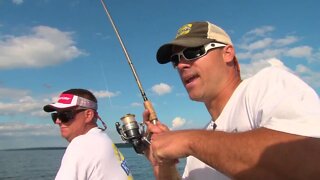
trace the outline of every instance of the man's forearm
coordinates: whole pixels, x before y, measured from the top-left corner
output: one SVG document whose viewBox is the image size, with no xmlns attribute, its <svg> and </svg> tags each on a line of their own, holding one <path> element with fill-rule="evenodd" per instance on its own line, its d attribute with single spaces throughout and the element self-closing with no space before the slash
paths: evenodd
<svg viewBox="0 0 320 180">
<path fill-rule="evenodd" d="M 191 146 L 192 151 L 191 155 L 197 158 L 210 166 L 227 175 L 236 178 L 249 177 L 257 179 L 268 176 L 274 178 L 267 178 L 270 179 L 286 179 L 302 177 L 314 177 L 311 175 L 319 176 L 320 169 L 317 165 L 320 159 L 319 151 L 320 147 L 320 140 L 276 131 L 264 128 L 260 128 L 255 130 L 242 133 L 208 132 L 189 132 L 193 135 L 187 139 L 193 138 Z M 300 165 L 302 161 L 304 165 Z"/>
</svg>

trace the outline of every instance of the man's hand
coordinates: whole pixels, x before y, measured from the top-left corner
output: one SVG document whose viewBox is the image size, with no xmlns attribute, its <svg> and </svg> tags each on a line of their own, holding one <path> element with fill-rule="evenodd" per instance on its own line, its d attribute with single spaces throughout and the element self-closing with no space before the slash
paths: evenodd
<svg viewBox="0 0 320 180">
<path fill-rule="evenodd" d="M 158 134 L 164 132 L 169 131 L 169 128 L 161 123 L 160 120 L 159 122 L 158 120 L 156 125 L 152 124 L 149 120 L 149 116 L 150 114 L 148 110 L 145 110 L 143 113 L 143 120 L 144 122 L 147 126 L 147 134 L 154 136 L 154 134 Z M 145 152 L 146 157 L 147 157 L 154 167 L 159 165 L 155 158 L 153 156 L 153 151 L 150 144 L 148 149 Z M 152 144 L 152 141 L 151 142 Z"/>
<path fill-rule="evenodd" d="M 188 131 L 182 130 L 184 131 L 168 131 L 156 134 L 153 135 L 151 139 L 151 147 L 153 150 L 153 155 L 156 160 L 161 163 L 161 162 L 165 163 L 169 161 L 177 160 L 177 159 L 186 157 L 191 154 L 190 142 L 192 141 L 191 137 L 192 135 L 192 131 Z"/>
<path fill-rule="evenodd" d="M 154 147 L 153 143 L 158 144 L 158 135 L 170 132 L 169 128 L 165 125 L 163 124 L 159 121 L 157 121 L 157 124 L 154 124 L 149 121 L 149 116 L 150 114 L 148 110 L 143 111 L 143 116 L 144 122 L 147 126 L 147 131 L 151 136 L 151 141 L 150 139 L 151 144 L 147 150 L 145 152 L 146 157 L 147 157 L 153 166 L 155 176 L 157 180 L 175 180 L 180 179 L 180 176 L 176 168 L 176 164 L 178 163 L 178 159 L 172 159 L 160 158 L 153 152 L 158 152 L 158 150 L 153 148 L 161 147 L 157 145 L 155 146 Z"/>
<path fill-rule="evenodd" d="M 179 158 L 183 158 L 189 155 L 190 152 L 189 143 L 191 139 L 189 131 L 170 131 L 168 127 L 159 121 L 155 125 L 148 121 L 148 117 L 149 113 L 147 109 L 143 114 L 144 121 L 148 128 L 148 133 L 152 133 L 151 140 L 151 147 L 149 153 L 152 151 L 152 155 L 150 153 L 148 159 L 152 161 L 153 165 L 162 164 L 175 164 Z"/>
</svg>

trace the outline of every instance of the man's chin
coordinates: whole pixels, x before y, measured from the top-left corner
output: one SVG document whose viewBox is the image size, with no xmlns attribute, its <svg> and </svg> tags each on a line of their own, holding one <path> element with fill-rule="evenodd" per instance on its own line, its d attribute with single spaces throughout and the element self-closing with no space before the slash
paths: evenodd
<svg viewBox="0 0 320 180">
<path fill-rule="evenodd" d="M 189 93 L 189 99 L 193 101 L 202 102 L 198 96 L 194 95 L 193 95 Z"/>
</svg>

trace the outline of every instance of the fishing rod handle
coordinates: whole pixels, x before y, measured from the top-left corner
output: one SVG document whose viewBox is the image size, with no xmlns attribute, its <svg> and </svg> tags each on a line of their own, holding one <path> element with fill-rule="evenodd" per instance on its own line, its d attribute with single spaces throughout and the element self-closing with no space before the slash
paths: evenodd
<svg viewBox="0 0 320 180">
<path fill-rule="evenodd" d="M 151 102 L 149 100 L 145 100 L 147 101 L 144 101 L 144 106 L 146 110 L 147 108 L 150 114 L 149 117 L 149 121 L 153 123 L 154 124 L 156 124 L 158 119 L 155 111 L 153 107 Z"/>
</svg>

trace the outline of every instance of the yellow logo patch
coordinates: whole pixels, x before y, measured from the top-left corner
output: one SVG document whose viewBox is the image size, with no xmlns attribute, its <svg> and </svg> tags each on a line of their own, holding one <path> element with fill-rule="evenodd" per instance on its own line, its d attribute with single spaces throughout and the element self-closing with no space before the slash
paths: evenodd
<svg viewBox="0 0 320 180">
<path fill-rule="evenodd" d="M 177 38 L 180 36 L 188 34 L 190 32 L 192 25 L 193 24 L 187 24 L 183 26 L 178 30 L 176 37 Z"/>
<path fill-rule="evenodd" d="M 133 178 L 131 174 L 130 170 L 124 157 L 117 147 L 113 144 L 112 145 L 114 152 L 114 153 L 118 159 L 122 168 L 125 172 L 127 175 L 127 179 L 129 180 L 133 180 Z"/>
</svg>

